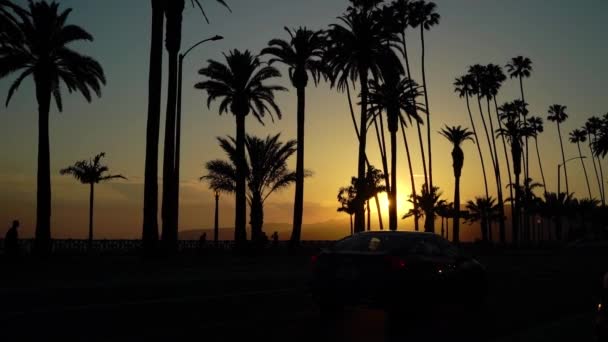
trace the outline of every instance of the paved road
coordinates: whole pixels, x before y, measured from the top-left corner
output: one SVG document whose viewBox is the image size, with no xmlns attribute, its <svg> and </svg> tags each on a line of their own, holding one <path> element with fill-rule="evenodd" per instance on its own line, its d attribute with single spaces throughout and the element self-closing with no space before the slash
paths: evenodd
<svg viewBox="0 0 608 342">
<path fill-rule="evenodd" d="M 510 257 L 488 260 L 490 275 L 490 295 L 485 309 L 474 314 L 455 311 L 416 313 L 409 318 L 389 317 L 380 311 L 367 309 L 347 310 L 340 319 L 322 319 L 303 285 L 308 277 L 304 260 L 272 261 L 265 260 L 251 263 L 233 262 L 225 264 L 142 266 L 130 267 L 124 266 L 104 267 L 98 266 L 74 270 L 71 263 L 46 265 L 29 264 L 0 285 L 0 341 L 145 341 L 162 339 L 168 341 L 225 341 L 246 339 L 258 341 L 469 341 L 489 341 L 502 336 L 511 336 L 586 310 L 589 298 L 589 271 L 579 265 L 581 261 L 562 263 L 571 258 L 519 259 Z"/>
</svg>

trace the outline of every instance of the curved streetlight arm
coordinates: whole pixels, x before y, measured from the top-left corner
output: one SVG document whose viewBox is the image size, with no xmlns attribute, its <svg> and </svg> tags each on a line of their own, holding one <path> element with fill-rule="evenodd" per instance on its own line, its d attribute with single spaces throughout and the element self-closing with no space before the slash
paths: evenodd
<svg viewBox="0 0 608 342">
<path fill-rule="evenodd" d="M 587 157 L 585 156 L 576 156 L 578 157 L 573 157 L 567 160 L 563 163 L 558 164 L 559 166 L 563 166 L 566 163 L 572 160 L 579 159 L 584 159 Z"/>
<path fill-rule="evenodd" d="M 208 41 L 213 41 L 222 40 L 223 38 L 223 37 L 219 35 L 215 35 L 215 36 L 202 40 L 196 43 L 189 48 L 183 53 L 179 56 L 182 58 L 183 58 L 192 50 L 196 47 Z"/>
</svg>

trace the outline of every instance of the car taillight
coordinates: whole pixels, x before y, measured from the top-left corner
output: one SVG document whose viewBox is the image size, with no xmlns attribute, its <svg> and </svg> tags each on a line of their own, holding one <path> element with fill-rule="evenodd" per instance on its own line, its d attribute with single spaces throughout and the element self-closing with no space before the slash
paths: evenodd
<svg viewBox="0 0 608 342">
<path fill-rule="evenodd" d="M 405 260 L 399 257 L 395 256 L 387 256 L 386 258 L 392 270 L 402 270 L 406 268 L 406 264 Z"/>
</svg>

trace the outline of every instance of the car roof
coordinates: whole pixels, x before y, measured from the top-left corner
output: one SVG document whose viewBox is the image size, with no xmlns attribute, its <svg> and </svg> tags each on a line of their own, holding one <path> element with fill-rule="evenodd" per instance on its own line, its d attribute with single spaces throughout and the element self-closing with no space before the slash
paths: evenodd
<svg viewBox="0 0 608 342">
<path fill-rule="evenodd" d="M 421 238 L 438 237 L 438 235 L 433 233 L 427 232 L 400 231 L 367 231 L 365 232 L 356 233 L 350 236 L 352 237 L 366 235 L 378 236 L 395 237 Z"/>
</svg>

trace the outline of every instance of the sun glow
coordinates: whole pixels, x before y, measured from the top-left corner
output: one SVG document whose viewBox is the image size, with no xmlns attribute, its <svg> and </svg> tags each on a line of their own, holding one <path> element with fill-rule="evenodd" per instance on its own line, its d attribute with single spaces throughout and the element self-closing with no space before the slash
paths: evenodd
<svg viewBox="0 0 608 342">
<path fill-rule="evenodd" d="M 398 227 L 409 227 L 411 222 L 402 220 L 401 217 L 407 213 L 413 206 L 408 200 L 409 196 L 409 189 L 398 183 L 397 211 L 398 221 Z M 382 193 L 378 195 L 381 216 L 385 227 L 388 227 L 388 219 L 389 201 L 387 193 Z M 374 199 L 371 199 L 370 203 L 372 218 L 372 229 L 378 226 L 377 206 Z"/>
</svg>

